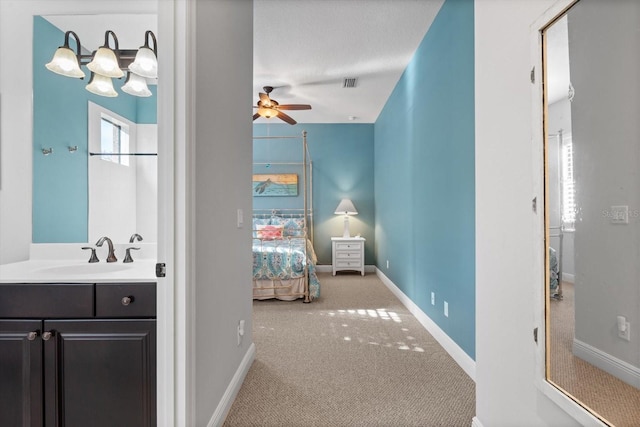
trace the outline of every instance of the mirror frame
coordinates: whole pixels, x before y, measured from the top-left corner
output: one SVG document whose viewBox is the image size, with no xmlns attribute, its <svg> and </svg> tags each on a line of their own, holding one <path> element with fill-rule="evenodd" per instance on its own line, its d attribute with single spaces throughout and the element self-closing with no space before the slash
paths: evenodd
<svg viewBox="0 0 640 427">
<path fill-rule="evenodd" d="M 547 309 L 547 304 L 549 297 L 549 262 L 546 244 L 549 240 L 549 232 L 547 228 L 548 207 L 545 202 L 546 186 L 547 121 L 548 111 L 543 83 L 546 79 L 546 70 L 545 65 L 546 57 L 543 42 L 543 34 L 545 30 L 565 15 L 566 12 L 581 0 L 558 0 L 530 26 L 532 76 L 536 77 L 532 84 L 532 140 L 533 186 L 534 202 L 540 209 L 534 209 L 534 222 L 533 260 L 535 264 L 533 281 L 534 295 L 534 323 L 537 334 L 535 385 L 542 393 L 583 426 L 592 426 L 605 427 L 611 425 L 578 400 L 553 383 L 549 378 L 549 368 L 547 362 L 550 356 L 550 350 L 547 345 L 550 335 L 548 327 L 550 315 Z"/>
</svg>

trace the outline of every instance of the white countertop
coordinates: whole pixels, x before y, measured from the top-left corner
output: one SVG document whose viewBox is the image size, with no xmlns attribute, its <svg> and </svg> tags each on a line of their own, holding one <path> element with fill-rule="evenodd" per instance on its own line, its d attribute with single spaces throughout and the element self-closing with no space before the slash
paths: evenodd
<svg viewBox="0 0 640 427">
<path fill-rule="evenodd" d="M 120 261 L 112 263 L 100 262 L 91 264 L 86 261 L 70 260 L 33 259 L 26 261 L 0 265 L 0 283 L 99 283 L 122 282 L 153 282 L 157 280 L 155 274 L 155 260 L 143 259 L 137 259 L 132 263 L 124 263 Z"/>
</svg>

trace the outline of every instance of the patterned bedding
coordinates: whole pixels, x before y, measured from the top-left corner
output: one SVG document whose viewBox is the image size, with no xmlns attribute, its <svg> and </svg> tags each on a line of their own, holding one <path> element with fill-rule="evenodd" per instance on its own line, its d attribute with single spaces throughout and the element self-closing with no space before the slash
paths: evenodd
<svg viewBox="0 0 640 427">
<path fill-rule="evenodd" d="M 312 300 L 320 296 L 320 285 L 315 270 L 316 257 L 313 248 L 309 240 L 303 237 L 290 237 L 282 239 L 265 240 L 256 238 L 253 239 L 253 280 L 283 280 L 298 279 L 304 277 L 306 268 L 308 268 L 309 276 L 309 295 Z M 308 259 L 305 259 L 305 243 L 307 247 Z"/>
<path fill-rule="evenodd" d="M 558 293 L 559 275 L 558 260 L 556 252 L 552 247 L 549 247 L 549 255 L 550 281 L 550 285 L 551 297 Z"/>
</svg>

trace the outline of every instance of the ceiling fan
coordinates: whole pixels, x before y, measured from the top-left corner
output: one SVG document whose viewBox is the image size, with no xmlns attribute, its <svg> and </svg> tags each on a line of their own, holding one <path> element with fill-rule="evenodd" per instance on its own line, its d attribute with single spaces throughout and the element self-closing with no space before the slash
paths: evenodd
<svg viewBox="0 0 640 427">
<path fill-rule="evenodd" d="M 281 105 L 275 100 L 270 98 L 269 95 L 273 90 L 274 88 L 270 86 L 263 86 L 264 92 L 259 93 L 259 99 L 256 106 L 253 107 L 259 109 L 253 116 L 253 121 L 260 117 L 270 118 L 277 117 L 286 122 L 292 125 L 297 123 L 293 118 L 281 111 L 284 110 L 307 110 L 311 109 L 311 106 L 307 104 L 285 104 Z"/>
</svg>

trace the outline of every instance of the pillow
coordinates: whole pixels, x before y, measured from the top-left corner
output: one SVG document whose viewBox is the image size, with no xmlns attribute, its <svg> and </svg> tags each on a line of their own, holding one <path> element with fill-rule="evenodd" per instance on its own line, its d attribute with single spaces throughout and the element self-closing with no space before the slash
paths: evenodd
<svg viewBox="0 0 640 427">
<path fill-rule="evenodd" d="M 281 225 L 284 227 L 283 234 L 284 237 L 302 237 L 305 235 L 304 230 L 304 218 L 300 217 L 284 218 L 286 217 L 271 217 L 271 224 L 277 225 Z"/>
<path fill-rule="evenodd" d="M 257 225 L 257 238 L 267 240 L 283 239 L 283 226 L 279 225 Z"/>
<path fill-rule="evenodd" d="M 263 217 L 258 218 L 254 217 L 253 220 L 253 238 L 257 237 L 257 227 L 260 225 L 269 225 L 270 223 L 270 218 L 261 218 Z"/>
</svg>

